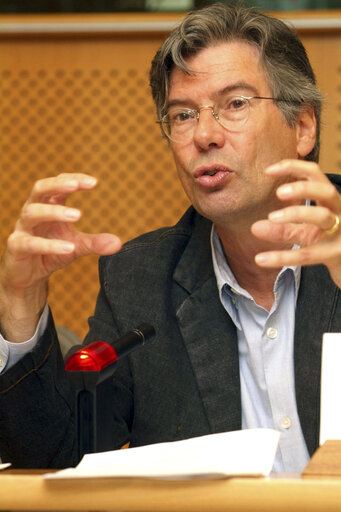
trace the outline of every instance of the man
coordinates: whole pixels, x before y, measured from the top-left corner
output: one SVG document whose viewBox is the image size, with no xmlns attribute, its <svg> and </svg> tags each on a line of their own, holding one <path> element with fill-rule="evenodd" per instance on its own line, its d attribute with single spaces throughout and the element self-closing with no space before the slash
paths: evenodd
<svg viewBox="0 0 341 512">
<path fill-rule="evenodd" d="M 69 194 L 95 187 L 95 179 L 79 174 L 65 174 L 36 183 L 2 257 L 0 317 L 2 339 L 3 370 L 0 381 L 0 454 L 18 466 L 59 467 L 76 463 L 72 397 L 65 375 L 51 316 L 46 308 L 48 275 L 82 255 L 92 253 L 110 255 L 100 259 L 101 289 L 85 342 L 101 339 L 111 342 L 142 321 L 153 324 L 157 333 L 156 341 L 118 362 L 112 386 L 112 444 L 107 448 L 118 448 L 127 442 L 132 446 L 181 439 L 210 433 L 255 427 L 274 427 L 282 432 L 274 469 L 280 471 L 301 471 L 318 444 L 320 356 L 323 331 L 341 331 L 339 289 L 341 282 L 341 234 L 338 228 L 341 200 L 339 192 L 318 167 L 319 131 L 321 97 L 302 44 L 285 24 L 255 11 L 217 4 L 189 14 L 164 43 L 152 62 L 151 85 L 163 133 L 168 139 L 183 186 L 193 205 L 176 226 L 144 235 L 121 248 L 118 238 L 107 234 L 92 236 L 77 232 L 72 226 L 81 213 L 64 205 Z"/>
</svg>

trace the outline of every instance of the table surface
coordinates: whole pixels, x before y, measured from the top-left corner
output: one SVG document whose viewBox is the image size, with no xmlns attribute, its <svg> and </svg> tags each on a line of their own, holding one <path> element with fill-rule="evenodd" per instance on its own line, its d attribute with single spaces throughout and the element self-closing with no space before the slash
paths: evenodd
<svg viewBox="0 0 341 512">
<path fill-rule="evenodd" d="M 163 480 L 136 478 L 106 478 L 51 480 L 45 480 L 42 476 L 42 472 L 34 471 L 5 470 L 0 473 L 0 510 L 13 511 L 48 511 L 126 511 L 171 512 L 202 511 L 207 510 L 211 512 L 228 511 L 290 512 L 341 511 L 341 478 L 302 478 L 298 475 L 288 474 L 276 475 L 266 478 L 231 478 L 211 480 Z"/>
</svg>

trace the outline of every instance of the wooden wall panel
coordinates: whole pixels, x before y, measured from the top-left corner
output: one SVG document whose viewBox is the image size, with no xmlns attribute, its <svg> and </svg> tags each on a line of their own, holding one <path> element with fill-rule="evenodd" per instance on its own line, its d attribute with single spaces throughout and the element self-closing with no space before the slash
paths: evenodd
<svg viewBox="0 0 341 512">
<path fill-rule="evenodd" d="M 2 41 L 0 45 L 1 109 L 1 152 L 0 156 L 1 174 L 0 200 L 1 208 L 1 240 L 5 240 L 34 181 L 39 178 L 62 172 L 82 172 L 94 175 L 100 180 L 96 191 L 75 195 L 69 202 L 83 210 L 83 217 L 78 227 L 91 232 L 115 232 L 125 241 L 147 230 L 175 223 L 188 204 L 179 184 L 166 142 L 161 138 L 148 88 L 148 65 L 160 41 L 120 40 L 84 40 L 80 39 L 60 40 L 41 39 L 41 40 Z M 78 261 L 62 272 L 58 272 L 51 281 L 50 301 L 57 323 L 68 327 L 83 336 L 87 328 L 87 318 L 93 309 L 98 289 L 96 257 L 88 257 Z"/>
<path fill-rule="evenodd" d="M 1 207 L 0 240 L 2 248 L 35 179 L 63 172 L 86 172 L 99 178 L 99 187 L 95 191 L 74 196 L 69 202 L 83 210 L 83 217 L 79 223 L 79 228 L 92 232 L 108 231 L 117 233 L 125 241 L 145 231 L 176 222 L 188 204 L 177 178 L 170 152 L 165 141 L 161 139 L 148 86 L 148 72 L 151 59 L 165 34 L 140 34 L 125 36 L 114 36 L 39 36 L 4 37 L 0 39 L 0 125 L 1 141 L 0 164 L 0 201 Z M 340 33 L 303 35 L 323 90 L 328 96 L 326 114 L 324 118 L 322 164 L 327 171 L 341 172 L 340 144 L 341 77 L 340 48 Z M 68 268 L 56 274 L 51 281 L 50 303 L 57 323 L 68 327 L 82 337 L 87 329 L 87 317 L 92 313 L 98 288 L 96 257 L 88 257 L 76 262 Z"/>
<path fill-rule="evenodd" d="M 309 57 L 316 74 L 319 87 L 324 95 L 324 105 L 322 117 L 321 142 L 321 148 L 320 163 L 325 172 L 341 173 L 341 63 L 341 34 L 327 34 L 302 35 L 302 39 L 308 52 Z"/>
</svg>

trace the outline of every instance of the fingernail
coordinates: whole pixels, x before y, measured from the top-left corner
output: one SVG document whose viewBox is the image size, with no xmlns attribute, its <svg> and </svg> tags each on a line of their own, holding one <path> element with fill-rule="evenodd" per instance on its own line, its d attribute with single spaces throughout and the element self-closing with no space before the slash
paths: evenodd
<svg viewBox="0 0 341 512">
<path fill-rule="evenodd" d="M 291 185 L 287 184 L 285 185 L 283 185 L 278 188 L 277 191 L 278 196 L 283 197 L 288 197 L 292 195 L 293 191 L 293 189 Z"/>
<path fill-rule="evenodd" d="M 261 264 L 266 263 L 269 261 L 269 258 L 267 254 L 265 253 L 260 253 L 255 256 L 255 261 L 257 264 Z"/>
<path fill-rule="evenodd" d="M 64 213 L 64 217 L 68 220 L 77 220 L 80 216 L 80 211 L 76 209 L 69 208 L 67 209 L 66 209 Z"/>
<path fill-rule="evenodd" d="M 276 171 L 281 168 L 280 164 L 276 163 L 274 164 L 273 164 L 267 167 L 265 170 L 266 173 L 271 173 L 272 171 Z"/>
<path fill-rule="evenodd" d="M 85 184 L 91 186 L 95 185 L 97 183 L 97 179 L 93 177 L 88 177 L 83 180 L 84 185 Z"/>
<path fill-rule="evenodd" d="M 284 213 L 283 210 L 277 210 L 279 211 L 274 211 L 270 213 L 269 212 L 268 218 L 271 220 L 279 220 L 283 218 L 284 217 Z"/>
</svg>

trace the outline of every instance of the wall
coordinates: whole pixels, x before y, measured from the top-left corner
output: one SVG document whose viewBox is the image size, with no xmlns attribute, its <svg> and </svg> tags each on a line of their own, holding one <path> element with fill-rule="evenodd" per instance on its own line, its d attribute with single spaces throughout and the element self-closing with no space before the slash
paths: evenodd
<svg viewBox="0 0 341 512">
<path fill-rule="evenodd" d="M 170 152 L 165 141 L 161 139 L 148 86 L 148 72 L 150 60 L 179 15 L 119 16 L 67 16 L 56 17 L 42 16 L 34 17 L 0 16 L 0 123 L 1 141 L 0 164 L 0 198 L 1 210 L 0 237 L 1 251 L 35 179 L 63 172 L 82 172 L 94 175 L 100 180 L 96 191 L 76 195 L 68 202 L 84 211 L 79 227 L 90 232 L 113 231 L 125 241 L 145 231 L 176 222 L 189 203 L 177 180 Z M 319 84 L 327 97 L 322 136 L 323 144 L 321 163 L 327 172 L 341 172 L 340 144 L 341 114 L 341 30 L 336 21 L 341 19 L 334 11 L 331 26 L 318 28 L 313 24 L 299 30 L 317 74 Z M 87 329 L 87 318 L 92 312 L 98 288 L 96 257 L 87 257 L 52 277 L 50 288 L 50 302 L 57 323 L 68 327 L 83 337 Z M 298 22 L 316 19 L 313 14 L 297 14 Z M 325 12 L 322 19 L 332 19 Z"/>
</svg>

